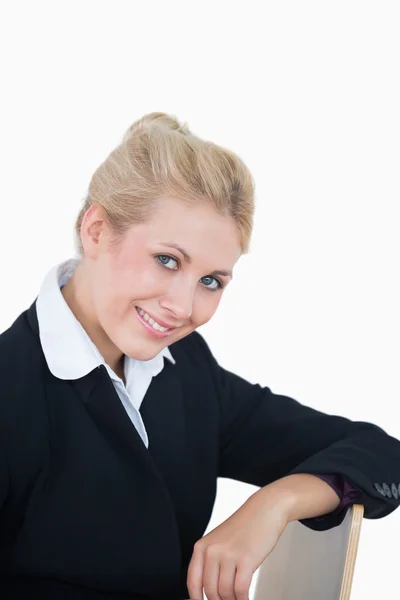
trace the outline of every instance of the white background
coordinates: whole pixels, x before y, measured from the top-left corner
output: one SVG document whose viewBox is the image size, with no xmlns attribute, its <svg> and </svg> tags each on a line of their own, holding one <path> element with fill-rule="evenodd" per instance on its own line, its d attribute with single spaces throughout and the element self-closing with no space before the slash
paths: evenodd
<svg viewBox="0 0 400 600">
<path fill-rule="evenodd" d="M 1 291 L 0 332 L 34 301 L 45 273 L 73 253 L 73 225 L 94 169 L 120 140 L 128 125 L 149 111 L 166 111 L 188 122 L 194 133 L 237 151 L 252 170 L 257 184 L 257 213 L 251 253 L 240 260 L 218 312 L 202 332 L 220 363 L 250 380 L 261 383 L 323 411 L 377 423 L 393 436 L 400 437 L 399 402 L 399 201 L 400 115 L 399 56 L 399 2 L 339 1 L 247 2 L 55 1 L 16 1 L 0 4 L 1 101 L 0 120 L 1 185 L 0 216 Z M 351 600 L 398 596 L 400 510 L 381 520 L 364 520 Z M 256 488 L 220 479 L 218 496 L 209 530 L 231 514 Z"/>
</svg>

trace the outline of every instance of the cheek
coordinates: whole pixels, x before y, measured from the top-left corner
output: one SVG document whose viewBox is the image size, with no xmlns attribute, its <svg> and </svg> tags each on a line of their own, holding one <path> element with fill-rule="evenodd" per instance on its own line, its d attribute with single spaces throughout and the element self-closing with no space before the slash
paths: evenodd
<svg viewBox="0 0 400 600">
<path fill-rule="evenodd" d="M 164 274 L 158 270 L 156 266 L 151 263 L 142 261 L 132 262 L 127 265 L 120 266 L 113 276 L 115 289 L 119 290 L 120 294 L 133 300 L 147 299 L 155 298 L 163 294 L 170 281 L 168 274 Z"/>
<path fill-rule="evenodd" d="M 212 317 L 215 313 L 217 309 L 221 299 L 221 294 L 216 292 L 214 297 L 213 293 L 206 291 L 199 295 L 193 308 L 192 321 L 198 326 L 207 323 Z"/>
<path fill-rule="evenodd" d="M 92 294 L 93 306 L 96 311 L 98 318 L 101 323 L 112 322 L 120 315 L 122 310 L 126 309 L 129 300 L 128 289 L 126 278 L 122 277 L 108 265 L 103 265 L 103 269 L 98 269 L 93 279 L 92 288 Z"/>
</svg>

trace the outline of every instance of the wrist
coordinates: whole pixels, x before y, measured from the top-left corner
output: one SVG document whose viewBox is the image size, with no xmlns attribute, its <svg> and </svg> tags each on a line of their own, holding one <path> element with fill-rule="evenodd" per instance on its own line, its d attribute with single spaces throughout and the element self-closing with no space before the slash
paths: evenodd
<svg viewBox="0 0 400 600">
<path fill-rule="evenodd" d="M 313 518 L 325 515 L 335 510 L 340 503 L 340 499 L 338 495 L 330 485 L 318 477 L 310 474 L 293 474 L 273 482 L 258 491 L 260 495 L 260 501 L 267 511 L 273 511 L 283 519 L 287 524 L 291 521 Z"/>
<path fill-rule="evenodd" d="M 262 488 L 257 492 L 260 498 L 260 502 L 266 512 L 270 514 L 272 513 L 286 525 L 292 520 L 295 512 L 296 502 L 296 495 L 294 490 L 289 487 L 291 486 L 278 484 L 281 479 Z"/>
<path fill-rule="evenodd" d="M 249 509 L 254 513 L 265 516 L 266 522 L 274 521 L 281 524 L 282 532 L 290 521 L 291 517 L 294 513 L 296 500 L 292 491 L 288 489 L 282 489 L 278 486 L 274 486 L 270 484 L 259 490 L 249 497 L 245 504 L 247 504 Z"/>
</svg>

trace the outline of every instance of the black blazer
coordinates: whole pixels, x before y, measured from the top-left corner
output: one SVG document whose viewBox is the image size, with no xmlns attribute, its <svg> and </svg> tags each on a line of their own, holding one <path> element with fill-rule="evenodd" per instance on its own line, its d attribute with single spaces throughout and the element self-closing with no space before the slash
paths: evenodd
<svg viewBox="0 0 400 600">
<path fill-rule="evenodd" d="M 250 383 L 219 366 L 201 336 L 196 331 L 169 347 L 177 364 L 167 361 L 162 372 L 153 379 L 140 409 L 150 439 L 147 450 L 124 409 L 104 366 L 78 380 L 62 381 L 50 374 L 40 345 L 35 302 L 0 337 L 0 598 L 80 599 L 125 598 L 133 600 L 189 598 L 185 580 L 194 545 L 207 528 L 215 500 L 217 477 L 225 477 L 262 486 L 291 473 L 338 473 L 360 491 L 366 518 L 380 518 L 391 513 L 399 504 L 400 464 L 400 443 L 375 425 L 324 414 L 285 396 L 273 394 L 270 389 Z M 316 529 L 327 529 L 342 523 L 345 511 L 321 521 L 309 521 L 305 524 Z"/>
</svg>

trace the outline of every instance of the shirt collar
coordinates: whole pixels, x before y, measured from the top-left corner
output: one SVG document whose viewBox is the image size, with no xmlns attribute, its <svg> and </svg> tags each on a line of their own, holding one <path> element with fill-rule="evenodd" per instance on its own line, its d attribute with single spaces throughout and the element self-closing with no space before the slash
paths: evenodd
<svg viewBox="0 0 400 600">
<path fill-rule="evenodd" d="M 52 374 L 61 379 L 77 379 L 83 377 L 100 365 L 104 365 L 112 378 L 120 379 L 105 362 L 101 354 L 71 310 L 63 297 L 60 288 L 64 286 L 73 274 L 80 260 L 71 259 L 53 267 L 46 276 L 42 284 L 36 303 L 40 339 L 43 351 L 49 368 Z M 126 356 L 125 371 L 128 363 L 137 363 L 144 369 L 150 371 L 152 376 L 157 375 L 162 369 L 164 365 L 163 357 L 167 358 L 175 365 L 175 361 L 168 347 L 164 347 L 155 358 L 145 361 L 137 361 Z"/>
</svg>

